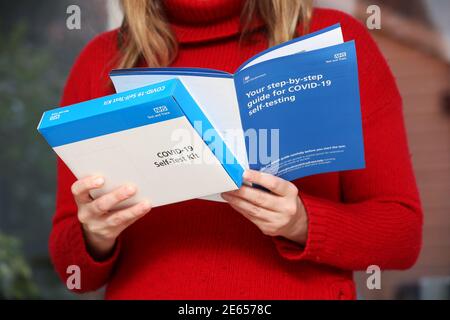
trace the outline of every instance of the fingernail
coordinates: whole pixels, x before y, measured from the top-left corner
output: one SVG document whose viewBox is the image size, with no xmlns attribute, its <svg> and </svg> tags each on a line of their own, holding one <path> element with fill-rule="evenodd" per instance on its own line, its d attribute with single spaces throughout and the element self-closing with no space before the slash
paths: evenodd
<svg viewBox="0 0 450 320">
<path fill-rule="evenodd" d="M 142 211 L 145 212 L 149 211 L 151 209 L 151 205 L 149 201 L 145 201 L 143 202 L 142 202 L 140 206 Z"/>
<path fill-rule="evenodd" d="M 136 188 L 134 186 L 130 185 L 126 186 L 125 190 L 127 194 L 128 195 L 132 195 L 136 192 Z"/>
<path fill-rule="evenodd" d="M 94 182 L 95 186 L 99 186 L 103 185 L 104 181 L 105 180 L 101 177 L 99 177 L 95 179 Z"/>
</svg>

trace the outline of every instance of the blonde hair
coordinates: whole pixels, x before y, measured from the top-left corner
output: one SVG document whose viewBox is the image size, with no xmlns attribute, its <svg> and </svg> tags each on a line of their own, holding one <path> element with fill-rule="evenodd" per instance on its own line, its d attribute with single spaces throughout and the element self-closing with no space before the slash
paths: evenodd
<svg viewBox="0 0 450 320">
<path fill-rule="evenodd" d="M 143 57 L 148 66 L 155 67 L 167 66 L 171 64 L 177 55 L 178 43 L 167 21 L 161 0 L 120 0 L 124 14 L 124 20 L 121 30 L 121 55 L 117 68 L 133 68 Z M 312 13 L 312 0 L 246 0 L 241 15 L 241 21 L 242 27 L 241 40 L 245 38 L 250 32 L 249 28 L 255 16 L 259 16 L 265 25 L 269 47 L 289 40 L 297 36 L 297 28 L 300 24 L 303 33 L 307 33 Z"/>
</svg>

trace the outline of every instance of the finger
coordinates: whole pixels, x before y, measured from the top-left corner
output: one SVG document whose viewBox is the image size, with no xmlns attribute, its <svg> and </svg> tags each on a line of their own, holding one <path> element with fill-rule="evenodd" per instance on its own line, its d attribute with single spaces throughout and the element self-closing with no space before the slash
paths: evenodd
<svg viewBox="0 0 450 320">
<path fill-rule="evenodd" d="M 91 176 L 79 180 L 74 183 L 71 188 L 71 191 L 74 197 L 75 201 L 79 204 L 83 204 L 91 202 L 92 200 L 89 193 L 91 190 L 100 188 L 104 183 L 104 178 L 100 176 Z"/>
<path fill-rule="evenodd" d="M 261 207 L 259 207 L 250 202 L 239 197 L 236 197 L 228 194 L 224 194 L 223 197 L 228 203 L 234 207 L 246 212 L 253 217 L 266 221 L 270 221 L 272 217 L 276 215 L 276 213 Z"/>
<path fill-rule="evenodd" d="M 111 227 L 124 229 L 142 217 L 146 214 L 152 209 L 151 205 L 148 201 L 144 201 L 131 207 L 116 212 L 107 217 L 106 222 Z"/>
<path fill-rule="evenodd" d="M 120 203 L 132 197 L 137 192 L 136 187 L 130 185 L 126 185 L 115 189 L 115 190 L 100 197 L 94 201 L 90 203 L 92 211 L 98 214 L 106 213 L 107 212 Z"/>
<path fill-rule="evenodd" d="M 243 177 L 246 182 L 254 183 L 262 186 L 274 193 L 281 196 L 285 196 L 297 194 L 298 192 L 297 188 L 291 183 L 281 178 L 274 176 L 270 174 L 253 170 L 245 170 Z"/>
<path fill-rule="evenodd" d="M 236 206 L 232 204 L 229 205 L 234 209 L 234 210 L 238 212 L 242 215 L 248 220 L 255 224 L 259 225 L 261 223 L 267 223 L 270 222 L 262 218 L 253 216 L 248 212 L 239 207 Z"/>
<path fill-rule="evenodd" d="M 268 192 L 263 191 L 258 189 L 246 186 L 242 186 L 240 189 L 233 191 L 227 193 L 231 195 L 239 197 L 252 203 L 257 206 L 265 208 L 270 210 L 277 211 L 280 209 L 280 201 L 281 197 Z"/>
<path fill-rule="evenodd" d="M 242 209 L 235 207 L 232 205 L 230 205 L 231 207 L 240 213 L 248 220 L 256 226 L 260 231 L 266 235 L 271 236 L 276 236 L 277 234 L 277 229 L 273 227 L 273 222 L 257 218 L 256 218 L 247 212 L 242 210 Z"/>
<path fill-rule="evenodd" d="M 252 223 L 264 233 L 264 234 L 274 236 L 272 235 L 276 235 L 276 232 L 272 225 L 272 222 L 257 218 L 253 216 L 249 213 L 239 208 L 232 206 L 234 205 L 229 205 L 232 207 L 237 211 L 240 213 L 248 220 Z"/>
</svg>

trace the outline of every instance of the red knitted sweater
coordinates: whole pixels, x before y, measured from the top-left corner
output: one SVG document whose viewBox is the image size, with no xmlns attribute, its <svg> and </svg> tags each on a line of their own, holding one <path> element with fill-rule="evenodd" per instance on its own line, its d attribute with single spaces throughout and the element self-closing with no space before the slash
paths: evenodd
<svg viewBox="0 0 450 320">
<path fill-rule="evenodd" d="M 95 261 L 87 252 L 70 187 L 76 178 L 59 159 L 56 211 L 49 246 L 52 260 L 59 275 L 66 282 L 68 265 L 78 265 L 81 269 L 81 292 L 94 290 L 106 284 L 106 299 L 355 299 L 355 288 L 352 276 L 354 270 L 364 270 L 373 263 L 384 269 L 405 269 L 413 265 L 420 251 L 421 241 L 422 214 L 403 124 L 401 98 L 394 79 L 381 53 L 363 25 L 347 15 L 333 10 L 315 9 L 311 25 L 311 32 L 341 22 L 346 41 L 354 39 L 357 47 L 366 162 L 367 169 L 317 175 L 295 181 L 309 218 L 308 239 L 304 247 L 280 237 L 272 238 L 264 235 L 250 222 L 226 204 L 197 200 L 156 208 L 122 233 L 112 256 L 105 261 Z M 172 26 L 180 43 L 180 52 L 173 66 L 214 68 L 232 72 L 244 61 L 268 46 L 263 33 L 259 30 L 250 44 L 239 45 L 239 20 L 240 0 L 191 1 L 185 0 L 166 0 Z M 61 105 L 67 105 L 113 93 L 108 81 L 108 74 L 118 53 L 118 31 L 114 30 L 100 35 L 90 42 L 77 59 L 66 84 Z"/>
</svg>

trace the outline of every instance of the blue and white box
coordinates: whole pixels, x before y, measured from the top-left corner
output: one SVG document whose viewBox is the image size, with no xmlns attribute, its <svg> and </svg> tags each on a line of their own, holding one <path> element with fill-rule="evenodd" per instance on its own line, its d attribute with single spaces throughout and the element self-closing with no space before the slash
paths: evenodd
<svg viewBox="0 0 450 320">
<path fill-rule="evenodd" d="M 145 199 L 150 200 L 154 207 L 236 189 L 241 186 L 243 169 L 232 153 L 180 81 L 173 79 L 156 84 L 93 100 L 45 112 L 37 129 L 77 178 L 93 175 L 101 175 L 105 177 L 105 186 L 91 194 L 95 198 L 127 183 L 131 183 L 137 186 L 139 194 L 121 205 L 130 205 Z"/>
</svg>

